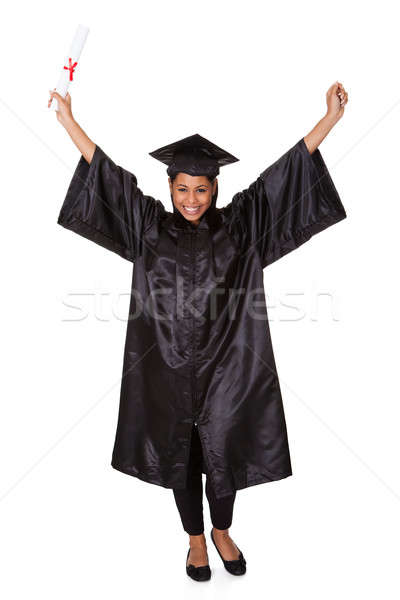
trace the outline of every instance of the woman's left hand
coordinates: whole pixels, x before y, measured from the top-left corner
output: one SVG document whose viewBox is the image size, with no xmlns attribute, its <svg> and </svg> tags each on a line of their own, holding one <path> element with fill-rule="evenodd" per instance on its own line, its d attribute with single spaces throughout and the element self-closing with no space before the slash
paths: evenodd
<svg viewBox="0 0 400 600">
<path fill-rule="evenodd" d="M 329 88 L 326 94 L 327 110 L 327 116 L 335 120 L 339 120 L 343 116 L 344 112 L 344 108 L 348 101 L 348 94 L 341 83 L 337 81 Z"/>
</svg>

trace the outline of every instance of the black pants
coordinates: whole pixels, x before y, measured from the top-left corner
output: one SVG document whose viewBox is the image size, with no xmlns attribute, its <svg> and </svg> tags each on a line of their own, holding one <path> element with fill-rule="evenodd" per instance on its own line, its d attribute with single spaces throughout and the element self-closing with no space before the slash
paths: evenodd
<svg viewBox="0 0 400 600">
<path fill-rule="evenodd" d="M 187 489 L 173 489 L 174 497 L 181 519 L 184 530 L 190 535 L 199 535 L 204 532 L 203 509 L 202 455 L 202 450 L 201 443 L 197 429 L 197 426 L 193 425 L 192 439 L 190 451 L 187 484 Z M 209 505 L 211 521 L 214 527 L 218 529 L 228 529 L 232 523 L 233 509 L 236 493 L 219 499 L 215 497 L 208 474 L 207 473 L 206 478 L 205 492 Z"/>
</svg>

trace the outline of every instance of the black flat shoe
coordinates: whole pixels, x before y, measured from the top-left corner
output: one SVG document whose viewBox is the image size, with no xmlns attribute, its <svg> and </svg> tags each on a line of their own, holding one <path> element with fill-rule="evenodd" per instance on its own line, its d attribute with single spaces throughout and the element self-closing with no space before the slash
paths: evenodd
<svg viewBox="0 0 400 600">
<path fill-rule="evenodd" d="M 191 564 L 186 564 L 186 570 L 187 574 L 193 579 L 197 581 L 208 581 L 211 577 L 211 571 L 209 565 L 203 565 L 197 567 Z M 186 559 L 186 563 L 188 559 L 190 551 L 190 548 L 189 548 Z"/>
<path fill-rule="evenodd" d="M 238 547 L 239 553 L 239 558 L 235 560 L 231 560 L 229 561 L 224 559 L 221 554 L 215 542 L 212 531 L 211 529 L 211 538 L 218 553 L 220 557 L 224 564 L 225 569 L 232 575 L 243 575 L 246 571 L 246 561 L 242 553 Z"/>
</svg>

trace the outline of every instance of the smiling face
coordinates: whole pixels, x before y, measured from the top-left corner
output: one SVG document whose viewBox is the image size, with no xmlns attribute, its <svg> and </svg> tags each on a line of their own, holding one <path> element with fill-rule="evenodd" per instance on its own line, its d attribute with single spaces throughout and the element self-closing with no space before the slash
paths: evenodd
<svg viewBox="0 0 400 600">
<path fill-rule="evenodd" d="M 209 180 L 206 176 L 192 176 L 183 172 L 179 172 L 176 176 L 173 183 L 169 177 L 169 183 L 174 205 L 185 218 L 193 224 L 198 225 L 200 218 L 209 207 L 211 203 L 213 194 L 215 193 L 217 184 L 217 178 L 211 184 Z"/>
</svg>

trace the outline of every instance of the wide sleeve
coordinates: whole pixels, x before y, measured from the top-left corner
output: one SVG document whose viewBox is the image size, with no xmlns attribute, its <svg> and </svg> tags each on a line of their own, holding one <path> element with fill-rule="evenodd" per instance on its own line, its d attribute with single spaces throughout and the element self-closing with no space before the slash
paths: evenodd
<svg viewBox="0 0 400 600">
<path fill-rule="evenodd" d="M 162 206 L 161 202 L 143 194 L 137 184 L 136 176 L 113 162 L 97 144 L 90 165 L 82 155 L 75 170 L 58 217 L 58 224 L 118 254 L 125 259 L 133 261 L 141 255 L 144 242 L 143 237 L 147 229 L 150 228 L 156 218 L 157 212 Z"/>
<path fill-rule="evenodd" d="M 227 225 L 235 229 L 240 239 L 240 244 L 245 251 L 252 247 L 257 250 L 263 268 L 277 260 L 307 241 L 314 235 L 343 219 L 347 216 L 337 191 L 318 148 L 310 155 L 303 138 L 288 151 L 260 174 L 258 178 L 246 189 L 235 194 L 230 204 L 223 208 Z"/>
</svg>

